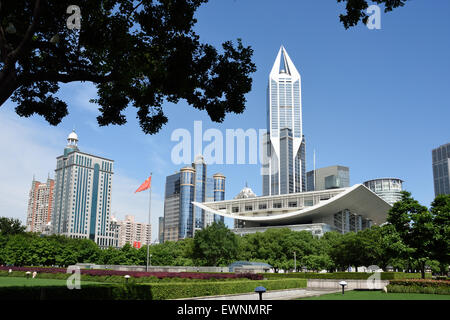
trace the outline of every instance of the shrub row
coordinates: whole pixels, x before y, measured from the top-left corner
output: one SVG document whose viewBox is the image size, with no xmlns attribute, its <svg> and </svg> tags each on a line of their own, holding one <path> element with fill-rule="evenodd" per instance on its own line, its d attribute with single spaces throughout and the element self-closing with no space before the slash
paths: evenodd
<svg viewBox="0 0 450 320">
<path fill-rule="evenodd" d="M 394 280 L 390 281 L 390 284 L 405 286 L 411 286 L 430 287 L 440 287 L 449 288 L 450 290 L 450 280 L 440 280 L 420 279 L 407 279 L 405 280 Z"/>
<path fill-rule="evenodd" d="M 305 288 L 307 284 L 306 279 L 281 279 L 279 280 L 240 281 L 226 282 L 218 282 L 213 284 L 207 283 L 191 283 L 187 284 L 175 283 L 164 283 L 151 284 L 152 295 L 154 300 L 158 300 L 175 299 L 197 297 L 203 296 L 220 295 L 246 293 L 254 292 L 254 289 L 258 286 L 262 286 L 269 290 L 277 290 L 299 288 Z"/>
<path fill-rule="evenodd" d="M 101 284 L 99 285 L 83 285 L 80 290 L 75 289 L 69 290 L 66 286 L 26 287 L 28 286 L 6 287 L 0 287 L 0 300 L 84 300 L 151 300 L 152 298 L 149 286 L 139 285 L 127 285 Z"/>
<path fill-rule="evenodd" d="M 433 287 L 411 286 L 405 286 L 392 284 L 388 284 L 386 288 L 389 293 L 415 293 L 436 294 L 441 294 L 450 295 L 450 290 L 449 288 L 441 287 Z"/>
<path fill-rule="evenodd" d="M 75 289 L 71 290 L 64 286 L 32 287 L 0 287 L 0 300 L 160 300 L 186 298 L 205 296 L 253 292 L 257 286 L 263 286 L 268 290 L 273 290 L 297 288 L 302 288 L 306 287 L 306 279 L 285 279 L 283 280 L 262 280 L 256 281 L 246 280 L 229 282 L 229 281 L 211 283 L 203 282 L 176 283 L 137 284 L 127 285 L 109 284 L 89 285 L 85 285 L 79 290 Z"/>
<path fill-rule="evenodd" d="M 405 280 L 392 280 L 387 287 L 388 292 L 403 293 L 416 293 L 439 294 L 450 294 L 450 280 L 440 280 L 418 279 L 407 279 Z"/>
<path fill-rule="evenodd" d="M 361 280 L 365 280 L 374 273 L 356 272 L 345 272 L 323 273 L 304 273 L 300 272 L 298 273 L 268 273 L 260 274 L 266 279 L 294 278 L 309 279 L 346 279 Z M 421 277 L 421 275 L 417 273 L 388 272 L 381 272 L 381 280 L 408 279 L 417 279 Z"/>
<path fill-rule="evenodd" d="M 111 270 L 89 269 L 81 269 L 81 275 L 98 276 L 108 277 L 115 276 L 123 277 L 125 275 L 129 275 L 134 278 L 151 277 L 162 279 L 165 278 L 182 278 L 203 280 L 214 279 L 235 279 L 246 278 L 252 280 L 260 280 L 264 277 L 258 274 L 245 273 L 241 274 L 229 273 L 211 273 L 189 272 L 147 272 L 125 271 Z M 58 274 L 66 274 L 67 269 L 61 268 L 35 267 L 10 267 L 0 266 L 0 271 L 4 271 L 8 272 L 9 268 L 13 271 L 20 271 L 24 272 L 28 271 L 41 273 Z"/>
</svg>

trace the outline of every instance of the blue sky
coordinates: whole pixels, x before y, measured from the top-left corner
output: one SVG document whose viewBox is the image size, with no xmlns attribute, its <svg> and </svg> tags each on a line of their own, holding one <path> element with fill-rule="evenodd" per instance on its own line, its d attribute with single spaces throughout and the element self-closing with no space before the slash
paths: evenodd
<svg viewBox="0 0 450 320">
<path fill-rule="evenodd" d="M 381 16 L 381 30 L 371 30 L 361 25 L 345 31 L 338 17 L 345 7 L 335 1 L 261 0 L 216 0 L 202 6 L 198 12 L 196 30 L 203 41 L 218 46 L 225 41 L 242 38 L 244 44 L 252 46 L 257 70 L 253 75 L 253 89 L 247 96 L 246 112 L 239 115 L 229 114 L 222 124 L 211 122 L 206 113 L 195 110 L 183 101 L 177 104 L 165 104 L 165 111 L 170 121 L 157 135 L 149 136 L 143 134 L 136 120 L 135 108 L 127 109 L 128 123 L 123 126 L 98 127 L 96 123 L 97 107 L 87 101 L 95 96 L 95 88 L 88 83 L 64 85 L 59 95 L 69 102 L 70 114 L 56 127 L 52 127 L 39 117 L 21 118 L 15 114 L 13 102 L 7 102 L 0 110 L 0 214 L 25 220 L 27 197 L 33 175 L 39 180 L 46 180 L 48 172 L 52 178 L 57 158 L 62 152 L 69 132 L 75 128 L 79 136 L 80 150 L 115 160 L 112 200 L 112 212 L 121 219 L 126 214 L 136 215 L 138 220 L 147 221 L 148 193 L 134 194 L 134 190 L 153 172 L 152 217 L 154 239 L 156 234 L 157 217 L 162 216 L 165 177 L 181 167 L 171 162 L 171 150 L 177 144 L 169 139 L 174 129 L 183 128 L 193 132 L 194 120 L 202 121 L 203 129 L 216 128 L 225 133 L 226 129 L 266 129 L 266 89 L 269 73 L 280 46 L 284 45 L 302 77 L 303 130 L 307 148 L 307 169 L 312 170 L 313 149 L 316 149 L 316 167 L 339 164 L 350 167 L 351 185 L 379 177 L 394 176 L 405 180 L 404 188 L 427 207 L 434 198 L 431 162 L 431 149 L 450 141 L 450 1 L 411 0 L 403 7 Z M 262 185 L 259 165 L 235 165 L 209 165 L 208 174 L 220 172 L 226 175 L 226 199 L 233 198 L 244 186 L 246 181 L 256 194 L 261 194 Z"/>
</svg>

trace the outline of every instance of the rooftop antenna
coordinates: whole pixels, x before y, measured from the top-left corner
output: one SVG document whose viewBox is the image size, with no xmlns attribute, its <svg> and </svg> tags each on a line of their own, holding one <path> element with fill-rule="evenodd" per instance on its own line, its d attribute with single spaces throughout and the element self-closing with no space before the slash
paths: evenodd
<svg viewBox="0 0 450 320">
<path fill-rule="evenodd" d="M 313 185 L 314 187 L 313 191 L 316 191 L 316 161 L 315 148 L 313 151 L 313 171 L 314 175 L 313 180 L 314 178 Z"/>
</svg>

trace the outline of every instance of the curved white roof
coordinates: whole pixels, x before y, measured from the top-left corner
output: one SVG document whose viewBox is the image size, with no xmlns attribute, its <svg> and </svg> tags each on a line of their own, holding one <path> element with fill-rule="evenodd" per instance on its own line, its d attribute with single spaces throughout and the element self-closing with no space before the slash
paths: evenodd
<svg viewBox="0 0 450 320">
<path fill-rule="evenodd" d="M 203 203 L 193 202 L 194 205 L 208 212 L 235 219 L 266 223 L 270 223 L 274 225 L 294 224 L 303 221 L 320 218 L 327 217 L 346 209 L 352 212 L 360 214 L 365 218 L 372 220 L 376 224 L 381 224 L 385 222 L 391 205 L 389 204 L 363 185 L 359 184 L 346 189 L 340 193 L 327 200 L 320 201 L 317 205 L 298 208 L 290 208 L 290 212 L 276 213 L 270 213 L 263 215 L 243 215 L 230 213 L 225 210 L 219 210 L 211 207 L 218 203 L 217 202 Z M 269 197 L 257 197 L 253 200 L 263 199 Z M 228 200 L 222 202 L 229 202 L 237 200 Z M 299 194 L 292 194 L 293 197 Z"/>
</svg>

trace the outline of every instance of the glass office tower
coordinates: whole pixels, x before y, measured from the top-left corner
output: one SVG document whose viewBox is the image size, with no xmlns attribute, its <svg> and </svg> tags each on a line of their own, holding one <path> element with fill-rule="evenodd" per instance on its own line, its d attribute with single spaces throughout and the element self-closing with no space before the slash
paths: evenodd
<svg viewBox="0 0 450 320">
<path fill-rule="evenodd" d="M 432 150 L 432 158 L 433 176 L 434 184 L 435 196 L 442 194 L 450 194 L 450 143 L 449 143 Z"/>
<path fill-rule="evenodd" d="M 194 168 L 190 167 L 185 167 L 180 170 L 180 196 L 179 229 L 179 239 L 192 238 L 194 234 L 194 209 L 192 203 L 194 201 L 195 191 L 195 172 Z"/>
<path fill-rule="evenodd" d="M 263 154 L 267 157 L 264 161 L 263 168 L 263 195 L 275 195 L 306 191 L 305 141 L 302 130 L 301 82 L 301 77 L 288 55 L 283 45 L 279 51 L 269 77 L 269 82 L 267 92 L 267 121 L 268 133 L 265 138 Z"/>
<path fill-rule="evenodd" d="M 225 177 L 223 174 L 217 173 L 213 175 L 213 188 L 214 200 L 212 201 L 221 201 L 225 200 Z M 219 215 L 214 215 L 214 221 L 217 222 L 221 222 L 219 221 L 225 222 L 224 217 Z"/>
<path fill-rule="evenodd" d="M 203 157 L 204 156 L 199 155 L 194 159 L 193 167 L 195 171 L 195 201 L 200 202 L 206 202 L 207 172 L 206 164 Z M 195 214 L 195 230 L 199 230 L 202 229 L 205 223 L 205 215 L 204 210 L 196 207 L 194 208 Z"/>
<path fill-rule="evenodd" d="M 225 176 L 221 174 L 216 174 L 211 178 L 207 176 L 207 167 L 202 155 L 196 157 L 192 166 L 186 166 L 176 173 L 166 177 L 166 181 L 164 205 L 164 241 L 177 241 L 181 239 L 194 237 L 196 230 L 200 230 L 216 221 L 224 221 L 223 217 L 218 216 L 210 213 L 206 213 L 201 209 L 193 206 L 192 202 L 205 202 L 220 201 L 225 199 Z"/>
<path fill-rule="evenodd" d="M 164 206 L 164 230 L 163 232 L 164 236 L 163 241 L 177 241 L 179 233 L 180 209 L 180 172 L 176 173 L 166 177 L 165 191 Z"/>
</svg>

